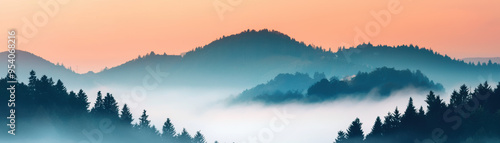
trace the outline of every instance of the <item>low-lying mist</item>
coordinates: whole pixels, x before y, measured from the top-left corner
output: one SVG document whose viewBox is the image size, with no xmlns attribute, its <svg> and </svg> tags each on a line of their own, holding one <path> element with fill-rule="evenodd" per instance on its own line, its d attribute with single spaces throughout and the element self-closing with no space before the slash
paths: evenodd
<svg viewBox="0 0 500 143">
<path fill-rule="evenodd" d="M 109 87 L 103 87 L 87 90 L 92 107 L 98 89 L 99 91 L 113 93 L 121 107 L 125 103 L 131 108 L 135 124 L 143 110 L 147 110 L 151 122 L 160 131 L 165 121 L 170 117 L 178 134 L 184 127 L 192 135 L 197 131 L 201 131 L 208 142 L 250 142 L 254 141 L 261 142 L 286 142 L 290 143 L 299 142 L 333 142 L 339 130 L 345 130 L 352 121 L 357 117 L 361 120 L 365 135 L 369 133 L 377 116 L 383 117 L 389 112 L 394 112 L 396 105 L 400 111 L 404 111 L 410 97 L 414 98 L 414 105 L 418 108 L 425 107 L 425 97 L 429 91 L 418 91 L 412 88 L 408 88 L 392 93 L 387 99 L 371 98 L 379 96 L 374 92 L 369 93 L 362 99 L 349 97 L 325 102 L 311 104 L 297 103 L 289 103 L 277 105 L 268 105 L 257 103 L 230 104 L 228 98 L 238 94 L 244 89 L 240 88 L 222 88 L 218 89 L 208 88 L 192 88 L 188 87 L 182 88 L 160 88 L 152 90 L 146 90 L 139 96 L 131 88 Z M 450 98 L 447 93 L 437 93 L 446 101 Z M 351 97 L 360 97 L 355 94 Z"/>
</svg>

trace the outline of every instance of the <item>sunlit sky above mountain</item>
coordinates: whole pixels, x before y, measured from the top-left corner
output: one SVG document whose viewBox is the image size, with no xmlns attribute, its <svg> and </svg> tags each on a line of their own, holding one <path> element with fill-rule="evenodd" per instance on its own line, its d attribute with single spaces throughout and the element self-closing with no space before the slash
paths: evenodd
<svg viewBox="0 0 500 143">
<path fill-rule="evenodd" d="M 158 53 L 179 54 L 209 43 L 223 35 L 235 34 L 247 29 L 274 29 L 306 43 L 333 49 L 343 45 L 354 45 L 357 35 L 356 28 L 368 35 L 363 41 L 369 41 L 374 44 L 396 45 L 401 44 L 417 44 L 457 58 L 470 57 L 500 57 L 500 43 L 498 33 L 500 33 L 500 1 L 490 0 L 479 1 L 433 0 L 305 0 L 150 0 L 143 1 L 119 0 L 25 0 L 7 1 L 3 0 L 0 5 L 1 30 L 17 29 L 19 35 L 26 39 L 18 44 L 19 49 L 29 51 L 54 63 L 63 63 L 81 73 L 91 70 L 98 71 L 106 67 L 113 67 L 151 51 Z M 389 12 L 391 17 L 387 24 L 378 22 L 371 12 L 380 13 Z M 58 2 L 56 7 L 50 5 L 48 12 L 39 3 Z M 26 30 L 32 22 L 36 32 Z M 222 13 L 218 13 L 216 9 L 227 9 Z M 1 40 L 1 45 L 6 45 L 6 40 Z M 6 47 L 0 51 L 8 50 Z M 383 21 L 387 17 L 382 16 Z"/>
</svg>

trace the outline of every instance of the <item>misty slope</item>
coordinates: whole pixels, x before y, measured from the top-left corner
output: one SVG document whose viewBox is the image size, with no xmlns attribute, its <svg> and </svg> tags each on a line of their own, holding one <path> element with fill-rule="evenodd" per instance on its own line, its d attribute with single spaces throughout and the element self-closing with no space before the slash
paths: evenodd
<svg viewBox="0 0 500 143">
<path fill-rule="evenodd" d="M 323 76 L 325 75 L 315 74 L 314 78 L 310 78 L 309 75 L 297 73 L 295 75 L 287 74 L 280 74 L 274 79 L 265 84 L 261 84 L 243 92 L 232 100 L 236 103 L 241 102 L 250 102 L 255 101 L 270 104 L 275 104 L 293 101 L 304 102 L 320 102 L 344 97 L 359 98 L 364 98 L 367 96 L 382 98 L 388 97 L 393 92 L 407 88 L 418 89 L 416 90 L 427 92 L 428 90 L 439 91 L 443 91 L 444 89 L 442 85 L 431 80 L 421 72 L 418 70 L 414 72 L 407 70 L 397 70 L 393 68 L 382 67 L 370 72 L 360 72 L 351 77 L 340 79 L 333 77 L 328 80 Z"/>
<path fill-rule="evenodd" d="M 168 55 L 164 54 L 160 55 L 153 52 L 139 57 L 116 67 L 104 70 L 98 73 L 91 75 L 93 80 L 97 83 L 101 84 L 110 85 L 117 85 L 126 86 L 141 85 L 145 76 L 151 75 L 150 72 L 157 72 L 157 67 L 161 69 L 160 72 L 171 72 L 174 68 L 178 68 L 177 66 L 180 61 L 182 57 L 177 55 Z"/>
<path fill-rule="evenodd" d="M 316 73 L 311 77 L 309 74 L 297 73 L 293 74 L 280 74 L 271 80 L 264 84 L 260 84 L 250 89 L 244 91 L 234 100 L 243 102 L 246 101 L 253 100 L 253 98 L 257 96 L 268 95 L 273 96 L 286 94 L 287 95 L 292 95 L 289 93 L 301 94 L 305 92 L 310 86 L 319 81 L 326 78 L 324 74 Z"/>
<path fill-rule="evenodd" d="M 475 83 L 486 79 L 497 80 L 500 72 L 500 66 L 496 65 L 478 66 L 466 63 L 460 60 L 456 60 L 428 49 L 405 45 L 393 47 L 389 46 L 374 46 L 370 44 L 365 44 L 347 49 L 339 48 L 338 52 L 330 52 L 317 47 L 306 45 L 280 32 L 263 29 L 259 31 L 249 30 L 236 34 L 220 38 L 204 46 L 188 52 L 181 57 L 157 56 L 149 57 L 119 66 L 96 74 L 103 82 L 117 80 L 121 83 L 139 83 L 148 72 L 144 69 L 148 65 L 154 69 L 157 65 L 161 71 L 170 73 L 166 84 L 172 86 L 184 85 L 193 86 L 212 86 L 227 87 L 236 86 L 246 88 L 265 82 L 281 73 L 293 73 L 298 72 L 312 74 L 316 72 L 322 72 L 329 76 L 345 77 L 353 75 L 360 71 L 367 72 L 383 66 L 400 69 L 419 70 L 426 74 L 429 78 L 446 86 L 453 86 L 458 83 Z"/>
<path fill-rule="evenodd" d="M 401 69 L 420 70 L 433 80 L 447 85 L 453 85 L 459 83 L 471 83 L 475 84 L 485 80 L 496 80 L 500 79 L 500 65 L 496 64 L 477 66 L 473 64 L 469 64 L 457 59 L 453 59 L 446 55 L 442 55 L 434 51 L 416 46 L 410 45 L 405 45 L 393 47 L 383 45 L 375 46 L 368 44 L 357 45 L 357 48 L 341 49 L 336 53 L 349 53 L 349 62 L 353 64 L 365 66 L 372 68 L 383 67 L 381 66 L 393 67 L 397 69 Z"/>
<path fill-rule="evenodd" d="M 118 79 L 122 83 L 126 83 L 141 82 L 143 76 L 149 73 L 144 69 L 148 65 L 154 69 L 158 66 L 160 71 L 169 73 L 168 81 L 165 84 L 172 86 L 184 85 L 193 86 L 228 86 L 249 87 L 266 81 L 281 73 L 296 73 L 294 72 L 313 73 L 319 71 L 324 72 L 329 75 L 335 73 L 341 75 L 348 75 L 351 73 L 355 73 L 358 68 L 353 68 L 344 61 L 337 58 L 334 53 L 327 52 L 317 47 L 309 46 L 295 40 L 284 34 L 274 31 L 265 30 L 257 31 L 252 30 L 221 38 L 187 53 L 181 57 L 177 57 L 173 59 L 166 56 L 156 56 L 154 60 L 147 56 L 140 60 L 124 64 L 96 74 L 98 78 L 105 82 L 110 81 L 107 76 L 122 77 Z M 140 77 L 129 76 L 131 75 L 139 75 Z"/>
<path fill-rule="evenodd" d="M 57 65 L 46 60 L 38 56 L 28 52 L 20 50 L 16 50 L 16 59 L 15 63 L 16 67 L 16 73 L 20 82 L 27 82 L 28 80 L 30 70 L 35 70 L 37 75 L 41 77 L 43 75 L 48 75 L 54 78 L 55 82 L 59 79 L 63 79 L 69 81 L 78 81 L 82 82 L 86 81 L 84 76 L 78 74 L 69 69 L 66 68 L 62 65 Z M 86 84 L 81 84 L 75 85 L 78 83 L 72 82 L 68 82 L 67 86 L 71 88 L 74 87 L 76 88 Z M 0 74 L 3 78 L 7 73 L 7 68 L 3 68 L 0 70 Z M 8 51 L 0 52 L 0 57 L 7 59 Z M 5 62 L 1 62 L 0 67 L 7 67 L 7 60 Z"/>
<path fill-rule="evenodd" d="M 333 53 L 324 51 L 318 47 L 314 47 L 300 42 L 282 33 L 275 31 L 264 30 L 258 31 L 248 31 L 222 38 L 202 47 L 196 49 L 187 53 L 183 59 L 183 64 L 187 65 L 189 68 L 203 71 L 207 73 L 211 76 L 218 76 L 224 73 L 220 78 L 229 78 L 234 77 L 238 79 L 233 81 L 227 81 L 230 83 L 241 82 L 243 83 L 250 82 L 254 83 L 268 80 L 281 73 L 293 73 L 297 72 L 312 73 L 319 71 L 329 74 L 335 72 L 339 74 L 347 74 L 350 68 L 344 68 L 349 66 L 345 62 L 338 60 Z M 346 70 L 334 70 L 343 68 Z"/>
</svg>

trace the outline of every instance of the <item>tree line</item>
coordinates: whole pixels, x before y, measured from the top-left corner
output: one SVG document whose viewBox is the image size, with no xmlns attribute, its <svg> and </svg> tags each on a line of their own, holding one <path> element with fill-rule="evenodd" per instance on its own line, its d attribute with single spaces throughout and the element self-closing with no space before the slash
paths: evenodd
<svg viewBox="0 0 500 143">
<path fill-rule="evenodd" d="M 99 91 L 93 107 L 89 109 L 90 105 L 87 94 L 81 88 L 78 92 L 68 91 L 61 80 L 53 81 L 53 79 L 44 75 L 40 78 L 37 78 L 35 71 L 30 71 L 29 84 L 20 83 L 16 85 L 16 136 L 7 136 L 7 134 L 0 134 L 1 139 L 13 142 L 37 141 L 60 142 L 151 142 L 163 143 L 165 142 L 174 143 L 206 143 L 205 137 L 199 131 L 193 136 L 188 133 L 185 128 L 178 134 L 171 120 L 167 118 L 160 132 L 151 122 L 148 118 L 147 110 L 144 110 L 136 123 L 133 123 L 134 119 L 126 103 L 120 108 L 118 103 L 112 94 L 108 93 L 104 95 Z M 0 107 L 2 117 L 7 117 L 9 113 L 3 111 L 9 111 L 7 104 L 2 104 Z M 10 94 L 8 90 L 0 90 L 2 101 L 7 101 Z M 8 76 L 4 78 L 0 78 L 0 87 L 8 88 L 7 80 L 11 78 Z M 110 128 L 102 129 L 103 124 Z"/>
<path fill-rule="evenodd" d="M 500 111 L 500 82 L 494 90 L 487 82 L 478 85 L 474 90 L 463 84 L 458 91 L 453 91 L 449 102 L 445 103 L 441 97 L 430 91 L 426 97 L 427 109 L 425 112 L 423 107 L 417 108 L 413 105 L 413 99 L 410 98 L 407 106 L 402 114 L 397 107 L 393 112 L 389 112 L 383 119 L 377 117 L 370 133 L 365 134 L 361 128 L 362 124 L 358 117 L 353 121 L 346 131 L 339 131 L 334 143 L 399 143 L 403 142 L 426 143 L 479 143 L 500 142 Z"/>
<path fill-rule="evenodd" d="M 398 70 L 394 68 L 382 67 L 369 72 L 359 72 L 355 75 L 341 79 L 335 76 L 329 79 L 325 78 L 324 74 L 315 73 L 313 78 L 309 77 L 309 75 L 300 73 L 290 74 L 281 74 L 277 76 L 272 80 L 265 84 L 261 84 L 251 89 L 245 91 L 235 99 L 236 102 L 249 101 L 253 101 L 262 102 L 268 104 L 277 104 L 297 101 L 300 102 L 311 103 L 327 101 L 347 97 L 364 98 L 369 93 L 375 93 L 376 97 L 382 99 L 391 95 L 391 93 L 410 87 L 420 90 L 426 90 L 443 91 L 444 89 L 442 85 L 431 80 L 419 70 L 413 71 L 408 69 L 404 70 Z"/>
</svg>

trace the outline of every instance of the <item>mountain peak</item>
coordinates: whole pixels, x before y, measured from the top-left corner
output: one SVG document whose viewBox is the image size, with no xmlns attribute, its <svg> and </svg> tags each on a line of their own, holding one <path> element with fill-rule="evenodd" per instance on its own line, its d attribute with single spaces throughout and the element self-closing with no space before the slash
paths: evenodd
<svg viewBox="0 0 500 143">
<path fill-rule="evenodd" d="M 224 36 L 214 41 L 225 40 L 225 38 L 228 38 L 230 40 L 239 39 L 258 38 L 275 38 L 289 40 L 294 40 L 289 36 L 285 34 L 275 30 L 262 29 L 257 31 L 258 30 L 251 29 L 253 30 L 248 29 L 239 33 L 230 35 L 228 36 Z"/>
<path fill-rule="evenodd" d="M 240 33 L 222 37 L 202 47 L 200 47 L 188 52 L 183 56 L 187 58 L 192 57 L 217 59 L 219 57 L 230 56 L 231 59 L 238 58 L 250 59 L 261 58 L 272 56 L 281 56 L 302 57 L 319 56 L 325 53 L 323 49 L 309 45 L 304 44 L 304 42 L 300 42 L 283 33 L 273 30 L 263 29 L 261 30 L 246 30 Z"/>
<path fill-rule="evenodd" d="M 239 33 L 226 36 L 225 35 L 202 47 L 197 48 L 195 51 L 198 49 L 203 48 L 209 48 L 213 46 L 227 45 L 240 46 L 240 48 L 242 44 L 264 44 L 285 43 L 299 43 L 299 42 L 287 35 L 278 31 L 265 29 L 259 30 L 252 30 L 248 29 Z M 238 44 L 239 45 L 234 45 L 234 44 Z M 255 48 L 257 47 L 252 47 Z"/>
</svg>

